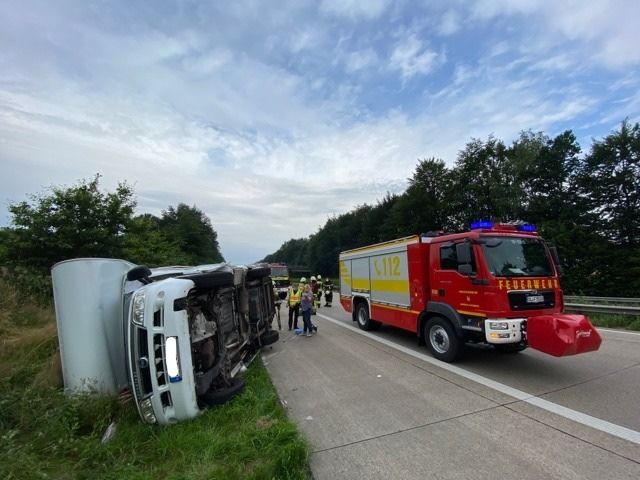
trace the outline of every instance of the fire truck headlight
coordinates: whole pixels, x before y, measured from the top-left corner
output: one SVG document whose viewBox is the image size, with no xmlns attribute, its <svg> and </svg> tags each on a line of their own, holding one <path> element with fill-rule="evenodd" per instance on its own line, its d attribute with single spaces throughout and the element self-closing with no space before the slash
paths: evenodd
<svg viewBox="0 0 640 480">
<path fill-rule="evenodd" d="M 490 321 L 489 326 L 491 330 L 507 330 L 510 328 L 509 327 L 507 322 L 491 322 Z"/>
<path fill-rule="evenodd" d="M 146 291 L 140 291 L 134 294 L 133 303 L 133 307 L 132 321 L 139 325 L 143 325 L 144 317 L 145 303 L 146 295 Z"/>
<path fill-rule="evenodd" d="M 168 337 L 166 340 L 166 354 L 167 370 L 169 377 L 169 381 L 172 383 L 176 383 L 181 381 L 180 363 L 179 359 L 178 348 L 178 341 L 177 337 Z"/>
</svg>

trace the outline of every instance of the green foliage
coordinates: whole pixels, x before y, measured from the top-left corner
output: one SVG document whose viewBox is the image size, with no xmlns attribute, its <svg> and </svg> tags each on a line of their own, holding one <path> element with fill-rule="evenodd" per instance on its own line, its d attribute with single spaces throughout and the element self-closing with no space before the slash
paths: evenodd
<svg viewBox="0 0 640 480">
<path fill-rule="evenodd" d="M 25 201 L 8 205 L 12 217 L 12 227 L 0 229 L 0 264 L 11 271 L 11 277 L 26 291 L 37 296 L 41 302 L 51 301 L 51 285 L 47 276 L 54 263 L 74 258 L 90 257 L 121 258 L 137 264 L 145 264 L 150 266 L 215 263 L 224 261 L 219 249 L 217 234 L 213 229 L 209 218 L 197 208 L 179 204 L 177 208 L 169 207 L 160 219 L 149 214 L 133 217 L 136 204 L 132 189 L 125 183 L 119 184 L 114 192 L 102 192 L 99 187 L 100 174 L 97 174 L 92 180 L 82 180 L 72 187 L 49 187 L 44 193 L 29 196 L 31 203 Z"/>
<path fill-rule="evenodd" d="M 9 211 L 12 215 L 12 223 L 14 228 L 4 235 L 6 242 L 3 258 L 5 264 L 33 268 L 43 272 L 48 271 L 54 263 L 67 259 L 83 257 L 118 257 L 121 253 L 122 238 L 130 222 L 133 211 L 136 205 L 131 188 L 125 183 L 119 184 L 114 193 L 104 193 L 99 190 L 100 175 L 96 175 L 92 180 L 81 180 L 76 186 L 66 188 L 50 187 L 47 193 L 29 196 L 33 205 L 25 201 L 9 205 Z"/>
<path fill-rule="evenodd" d="M 163 213 L 159 223 L 159 227 L 165 238 L 169 239 L 176 244 L 186 257 L 188 264 L 196 265 L 223 262 L 224 259 L 220 252 L 217 237 L 217 233 L 213 230 L 210 219 L 200 210 L 194 206 L 190 207 L 181 202 L 176 209 L 171 206 Z"/>
<path fill-rule="evenodd" d="M 129 395 L 98 396 L 86 393 L 69 397 L 63 392 L 53 307 L 40 308 L 9 284 L 0 280 L 0 382 L 0 479 L 62 478 L 87 479 L 154 479 L 158 478 L 209 479 L 306 479 L 310 447 L 291 422 L 258 356 L 245 373 L 246 385 L 244 393 L 225 405 L 209 409 L 196 419 L 168 427 L 143 424 Z M 112 423 L 116 432 L 109 441 L 103 442 L 103 436 Z"/>
</svg>

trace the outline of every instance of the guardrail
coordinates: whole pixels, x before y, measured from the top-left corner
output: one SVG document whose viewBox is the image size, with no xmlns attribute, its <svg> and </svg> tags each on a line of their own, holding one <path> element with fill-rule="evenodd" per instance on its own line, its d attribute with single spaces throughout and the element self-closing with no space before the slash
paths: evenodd
<svg viewBox="0 0 640 480">
<path fill-rule="evenodd" d="M 640 303 L 640 299 L 634 298 L 598 297 L 565 296 L 565 310 L 580 313 L 594 313 L 617 314 L 640 316 Z M 591 302 L 589 303 L 574 303 L 580 301 Z"/>
</svg>

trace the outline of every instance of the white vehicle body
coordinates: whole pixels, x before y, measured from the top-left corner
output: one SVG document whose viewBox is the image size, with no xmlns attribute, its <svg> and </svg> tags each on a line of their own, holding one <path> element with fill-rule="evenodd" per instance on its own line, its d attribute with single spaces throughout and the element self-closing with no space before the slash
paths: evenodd
<svg viewBox="0 0 640 480">
<path fill-rule="evenodd" d="M 222 403 L 241 391 L 243 382 L 235 376 L 253 357 L 260 347 L 277 341 L 279 332 L 271 330 L 271 322 L 275 313 L 269 269 L 259 266 L 233 266 L 225 263 L 192 267 L 165 267 L 152 270 L 120 260 L 106 259 L 77 259 L 56 264 L 52 270 L 65 388 L 72 392 L 101 385 L 100 391 L 114 392 L 124 387 L 130 387 L 141 418 L 148 423 L 170 424 L 190 419 L 200 414 L 206 406 Z M 92 352 L 101 353 L 89 367 L 80 361 Z M 76 326 L 78 317 L 86 326 L 79 337 Z M 84 285 L 85 295 L 78 297 L 77 285 Z M 115 338 L 121 342 L 105 342 L 105 338 Z"/>
</svg>

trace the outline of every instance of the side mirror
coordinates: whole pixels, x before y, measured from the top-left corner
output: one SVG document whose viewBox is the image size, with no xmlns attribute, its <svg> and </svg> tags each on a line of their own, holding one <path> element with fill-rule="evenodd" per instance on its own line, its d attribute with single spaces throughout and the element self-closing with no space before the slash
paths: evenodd
<svg viewBox="0 0 640 480">
<path fill-rule="evenodd" d="M 458 261 L 458 271 L 460 274 L 469 276 L 473 275 L 473 268 L 471 264 L 472 261 L 471 244 L 467 242 L 464 242 L 456 244 L 456 253 Z"/>
<path fill-rule="evenodd" d="M 463 242 L 456 244 L 456 253 L 459 264 L 471 264 L 471 243 Z"/>
<path fill-rule="evenodd" d="M 563 269 L 557 249 L 554 245 L 550 245 L 549 248 L 552 258 L 553 261 L 559 274 L 562 274 L 564 269 Z"/>
</svg>

